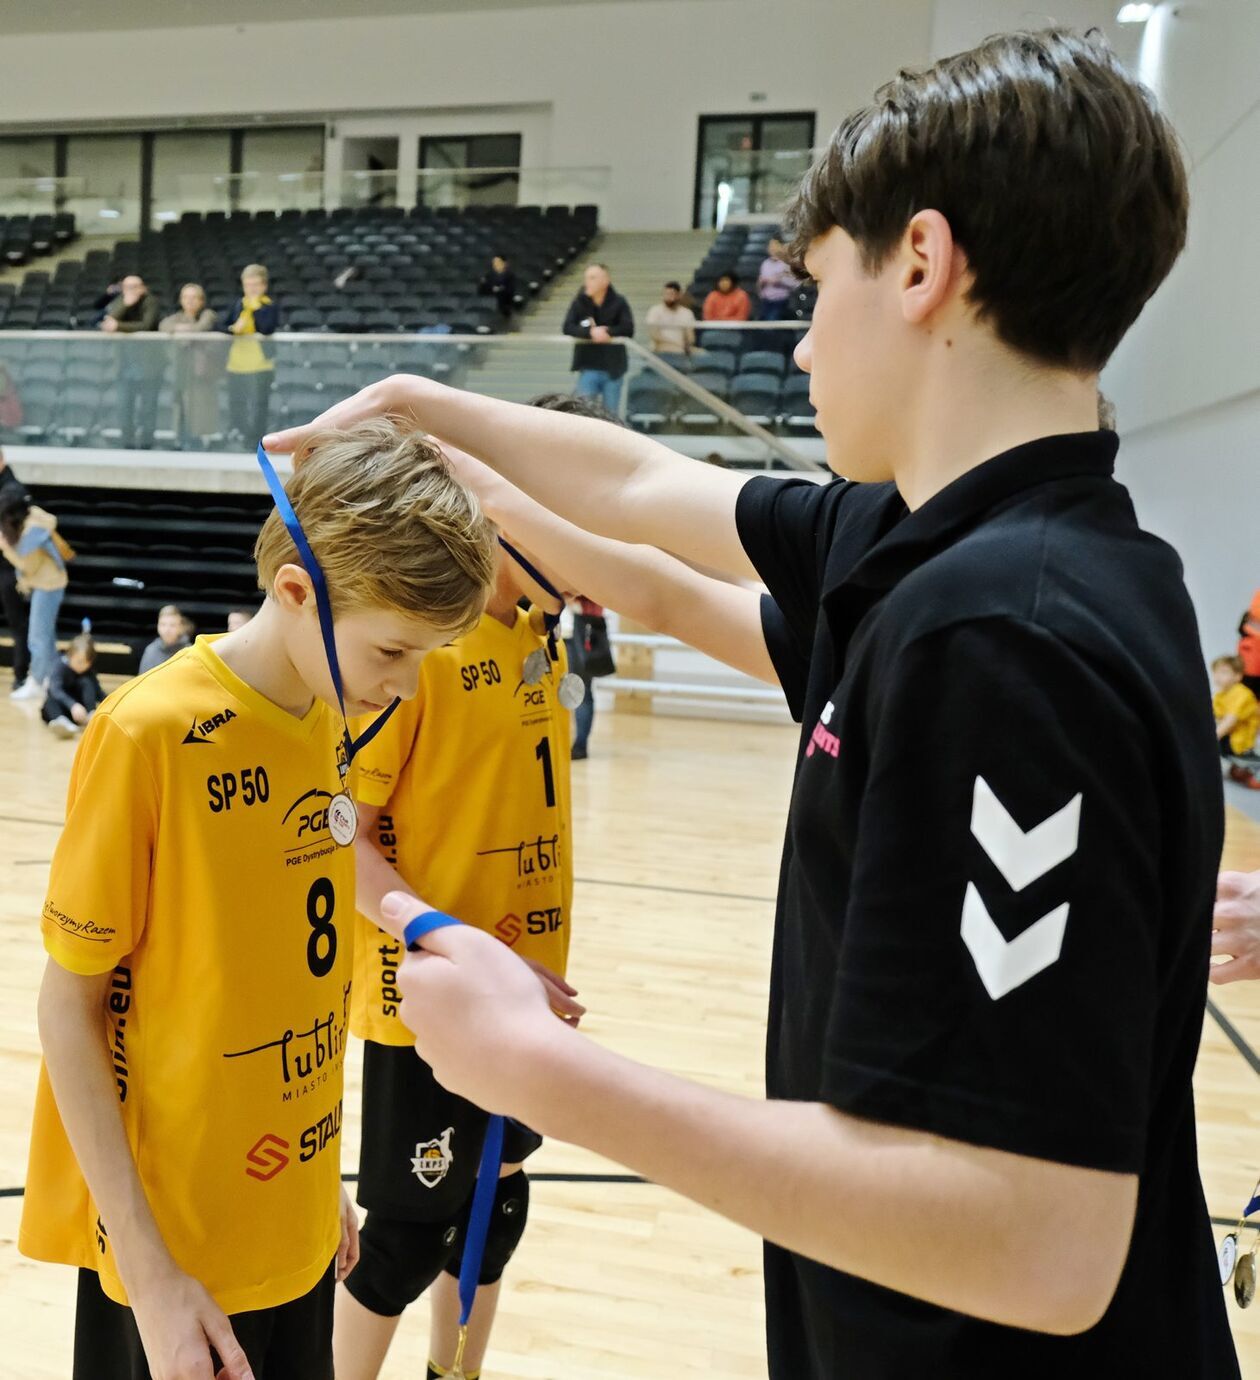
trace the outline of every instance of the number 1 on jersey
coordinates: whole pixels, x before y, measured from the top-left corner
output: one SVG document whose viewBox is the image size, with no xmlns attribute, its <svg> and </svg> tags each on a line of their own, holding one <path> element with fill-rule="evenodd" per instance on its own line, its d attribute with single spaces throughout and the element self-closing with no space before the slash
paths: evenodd
<svg viewBox="0 0 1260 1380">
<path fill-rule="evenodd" d="M 556 805 L 555 789 L 549 737 L 545 735 L 536 746 L 536 757 L 542 764 L 546 805 L 550 808 Z"/>
</svg>

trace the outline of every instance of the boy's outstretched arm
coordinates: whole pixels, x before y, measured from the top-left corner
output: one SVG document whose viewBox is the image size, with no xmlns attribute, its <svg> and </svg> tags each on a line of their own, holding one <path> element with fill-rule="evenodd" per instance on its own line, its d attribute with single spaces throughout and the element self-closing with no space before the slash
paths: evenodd
<svg viewBox="0 0 1260 1380">
<path fill-rule="evenodd" d="M 766 645 L 761 619 L 761 593 L 697 572 L 683 562 L 656 549 L 595 536 L 551 512 L 480 461 L 447 446 L 447 453 L 460 478 L 476 492 L 488 515 L 547 568 L 567 592 L 580 593 L 660 633 L 667 634 L 751 676 L 776 686 L 780 683 Z"/>
<path fill-rule="evenodd" d="M 1080 1168 L 860 1119 L 820 1103 L 758 1101 L 727 1094 L 623 1058 L 549 1018 L 537 985 L 510 950 L 483 934 L 460 926 L 426 935 L 423 953 L 409 954 L 400 970 L 404 1020 L 416 1034 L 416 1048 L 445 1087 L 554 1136 L 600 1153 L 799 1254 L 943 1307 L 1010 1326 L 1063 1335 L 1084 1331 L 1100 1319 L 1114 1293 L 1129 1247 L 1136 1206 L 1137 1176 Z M 764 1173 L 765 1155 L 749 1155 L 749 1146 L 773 1147 L 774 1172 Z"/>
<path fill-rule="evenodd" d="M 614 424 L 480 396 L 411 375 L 396 375 L 368 387 L 302 426 L 264 437 L 268 451 L 300 453 L 307 441 L 322 430 L 346 428 L 369 418 L 387 415 L 480 458 L 547 508 L 589 530 L 624 541 L 656 546 L 730 575 L 755 575 L 736 530 L 735 501 L 747 477 L 693 461 L 646 437 Z"/>
<path fill-rule="evenodd" d="M 64 1128 L 111 1241 L 151 1371 L 174 1380 L 215 1380 L 210 1353 L 211 1345 L 222 1360 L 224 1380 L 253 1380 L 247 1358 L 234 1337 L 230 1321 L 199 1282 L 182 1271 L 166 1248 L 140 1182 L 122 1119 L 114 1074 L 105 1037 L 105 1006 L 114 973 L 85 976 L 70 972 L 49 958 L 39 996 L 38 1023 L 47 1071 Z"/>
</svg>

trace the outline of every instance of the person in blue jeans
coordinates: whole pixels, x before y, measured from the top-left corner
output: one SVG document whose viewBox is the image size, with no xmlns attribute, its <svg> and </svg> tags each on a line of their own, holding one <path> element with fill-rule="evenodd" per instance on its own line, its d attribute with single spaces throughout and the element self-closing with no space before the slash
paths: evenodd
<svg viewBox="0 0 1260 1380">
<path fill-rule="evenodd" d="M 28 636 L 31 664 L 28 680 L 10 696 L 14 699 L 41 699 L 58 661 L 56 642 L 56 621 L 68 580 L 65 563 L 55 537 L 57 519 L 23 496 L 6 501 L 0 509 L 0 552 L 16 570 L 18 591 L 30 597 Z"/>
<path fill-rule="evenodd" d="M 619 411 L 622 388 L 627 366 L 626 349 L 615 341 L 634 336 L 634 319 L 629 303 L 613 288 L 608 267 L 594 262 L 584 272 L 583 287 L 570 304 L 563 326 L 563 333 L 575 339 L 571 368 L 578 373 L 575 396 L 596 398 L 615 416 Z"/>
</svg>

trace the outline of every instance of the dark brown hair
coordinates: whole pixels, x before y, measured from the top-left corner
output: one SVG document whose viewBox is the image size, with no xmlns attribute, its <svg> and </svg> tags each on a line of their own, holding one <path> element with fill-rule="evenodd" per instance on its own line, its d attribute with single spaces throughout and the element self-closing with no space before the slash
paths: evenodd
<svg viewBox="0 0 1260 1380">
<path fill-rule="evenodd" d="M 873 102 L 845 119 L 807 174 L 787 213 L 791 263 L 799 268 L 810 242 L 837 225 L 857 243 L 866 271 L 877 272 L 889 258 L 915 212 L 933 208 L 945 216 L 972 272 L 969 300 L 1005 343 L 1039 361 L 1084 372 L 1100 370 L 1184 247 L 1188 207 L 1187 178 L 1175 132 L 1147 89 L 1126 72 L 1099 34 L 1052 29 L 991 37 L 976 48 L 942 60 L 924 71 L 904 71 L 877 91 Z"/>
</svg>

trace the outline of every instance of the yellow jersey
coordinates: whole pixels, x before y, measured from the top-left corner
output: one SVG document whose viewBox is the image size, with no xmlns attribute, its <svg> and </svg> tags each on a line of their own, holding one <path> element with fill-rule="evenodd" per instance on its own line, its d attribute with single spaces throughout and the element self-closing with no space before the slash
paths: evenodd
<svg viewBox="0 0 1260 1380">
<path fill-rule="evenodd" d="M 328 1269 L 338 1247 L 343 1064 L 353 960 L 354 849 L 336 847 L 327 830 L 327 804 L 339 787 L 340 719 L 319 701 L 300 721 L 239 680 L 204 639 L 108 697 L 84 733 L 71 776 L 66 824 L 53 861 L 41 928 L 48 954 L 72 973 L 111 974 L 106 1029 L 128 1141 L 156 1223 L 177 1264 L 204 1285 L 228 1314 L 277 1306 L 307 1293 Z M 41 1068 L 19 1245 L 28 1257 L 95 1269 L 109 1298 L 127 1303 L 111 1244 L 65 1135 L 45 1069 Z"/>
<path fill-rule="evenodd" d="M 1217 721 L 1231 715 L 1237 717 L 1237 723 L 1228 736 L 1231 751 L 1237 754 L 1244 754 L 1253 750 L 1260 728 L 1260 703 L 1248 687 L 1239 682 L 1213 695 L 1213 712 Z"/>
<path fill-rule="evenodd" d="M 417 698 L 400 706 L 387 725 L 356 759 L 357 793 L 364 803 L 381 807 L 373 842 L 409 885 L 430 904 L 493 934 L 519 953 L 564 975 L 569 947 L 572 889 L 569 715 L 556 697 L 560 679 L 567 669 L 563 644 L 542 683 L 526 686 L 521 672 L 527 655 L 547 645 L 520 608 L 510 629 L 487 613 L 472 632 L 424 658 Z M 389 1045 L 409 1045 L 413 1038 L 399 1018 L 397 976 L 401 944 L 360 915 L 352 1006 L 352 1030 L 360 1037 Z"/>
</svg>

